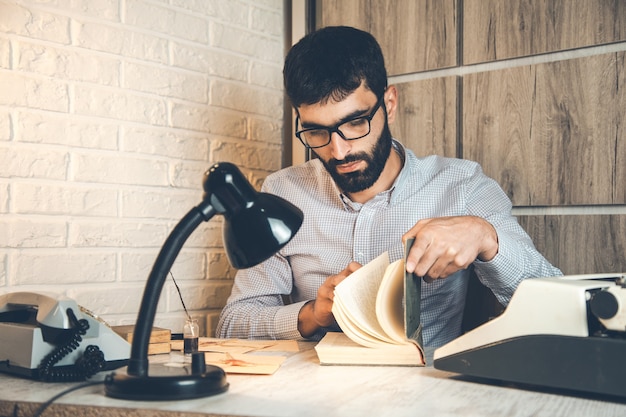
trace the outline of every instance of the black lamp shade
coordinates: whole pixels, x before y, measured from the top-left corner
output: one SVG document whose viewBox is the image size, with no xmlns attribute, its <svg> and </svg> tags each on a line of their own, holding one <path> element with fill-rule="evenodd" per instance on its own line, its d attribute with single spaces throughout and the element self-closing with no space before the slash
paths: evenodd
<svg viewBox="0 0 626 417">
<path fill-rule="evenodd" d="M 225 223 L 223 229 L 223 239 L 227 255 L 231 265 L 239 269 L 248 268 L 266 260 L 289 242 L 302 223 L 302 216 L 289 204 L 274 195 L 259 193 L 256 199 L 250 206 L 232 216 L 225 216 Z"/>
<path fill-rule="evenodd" d="M 302 212 L 294 205 L 277 196 L 265 193 L 256 192 L 251 185 L 235 165 L 227 163 L 221 163 L 213 166 L 207 173 L 204 184 L 205 198 L 218 212 L 224 215 L 223 240 L 229 261 L 237 269 L 249 268 L 267 259 L 283 247 L 295 234 L 301 225 L 303 218 Z"/>
</svg>

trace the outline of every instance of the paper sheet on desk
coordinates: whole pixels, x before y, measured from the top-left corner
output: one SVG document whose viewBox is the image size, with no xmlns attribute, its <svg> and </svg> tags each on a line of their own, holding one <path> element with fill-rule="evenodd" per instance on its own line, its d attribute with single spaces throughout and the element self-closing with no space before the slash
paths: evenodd
<svg viewBox="0 0 626 417">
<path fill-rule="evenodd" d="M 273 374 L 285 360 L 286 356 L 260 355 L 254 353 L 277 352 L 299 352 L 298 343 L 294 340 L 256 340 L 234 339 L 223 339 L 200 337 L 198 350 L 205 352 L 205 363 L 218 366 L 228 373 L 253 374 Z M 183 350 L 183 340 L 171 341 L 172 350 Z"/>
<path fill-rule="evenodd" d="M 218 352 L 205 352 L 205 362 L 211 365 L 215 365 L 223 369 L 226 373 L 237 374 L 246 374 L 269 375 L 277 371 L 286 358 L 283 356 L 270 356 L 254 354 L 234 354 Z"/>
<path fill-rule="evenodd" d="M 297 341 L 293 340 L 258 340 L 236 339 L 220 339 L 216 338 L 200 337 L 198 351 L 227 352 L 232 354 L 239 353 L 262 352 L 299 352 Z M 176 340 L 171 342 L 171 349 L 182 351 L 185 343 L 181 340 Z"/>
</svg>

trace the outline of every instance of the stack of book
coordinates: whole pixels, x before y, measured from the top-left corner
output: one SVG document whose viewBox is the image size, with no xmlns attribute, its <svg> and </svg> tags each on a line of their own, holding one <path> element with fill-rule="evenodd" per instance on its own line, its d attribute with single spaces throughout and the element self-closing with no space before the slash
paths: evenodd
<svg viewBox="0 0 626 417">
<path fill-rule="evenodd" d="M 171 352 L 171 330 L 157 327 L 153 327 L 149 341 L 148 350 L 148 355 L 167 353 Z M 136 326 L 132 325 L 122 325 L 118 326 L 112 326 L 113 330 L 127 341 L 132 344 L 134 330 Z"/>
</svg>

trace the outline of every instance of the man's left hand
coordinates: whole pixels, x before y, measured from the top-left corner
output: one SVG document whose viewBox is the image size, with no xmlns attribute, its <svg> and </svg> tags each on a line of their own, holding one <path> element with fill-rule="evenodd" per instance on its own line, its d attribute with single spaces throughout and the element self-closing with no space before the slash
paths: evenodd
<svg viewBox="0 0 626 417">
<path fill-rule="evenodd" d="M 498 238 L 494 227 L 488 222 L 482 218 L 474 216 L 456 216 L 425 219 L 420 221 L 402 236 L 403 243 L 409 238 L 414 237 L 415 239 L 407 258 L 406 267 L 407 271 L 430 280 L 445 278 L 458 271 L 467 268 L 474 260 L 489 261 L 493 259 L 498 251 Z"/>
</svg>

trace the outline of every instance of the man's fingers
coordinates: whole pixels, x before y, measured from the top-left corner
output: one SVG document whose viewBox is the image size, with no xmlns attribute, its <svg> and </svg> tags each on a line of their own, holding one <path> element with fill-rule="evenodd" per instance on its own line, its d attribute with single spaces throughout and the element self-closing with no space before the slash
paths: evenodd
<svg viewBox="0 0 626 417">
<path fill-rule="evenodd" d="M 346 274 L 346 276 L 354 272 L 363 266 L 359 263 L 354 261 L 351 262 L 350 262 L 345 270 Z"/>
<path fill-rule="evenodd" d="M 424 237 L 416 237 L 416 239 L 412 245 L 406 260 L 405 270 L 410 273 L 416 272 L 415 273 L 421 276 L 420 271 L 423 273 L 429 268 L 424 269 L 424 263 L 423 259 L 424 255 L 427 251 L 432 242 L 432 239 Z M 421 270 L 416 270 L 419 264 Z M 430 267 L 430 264 L 427 266 Z"/>
</svg>

